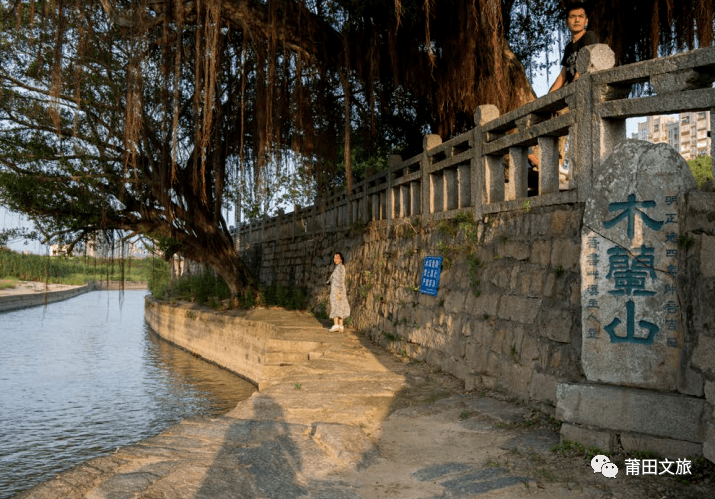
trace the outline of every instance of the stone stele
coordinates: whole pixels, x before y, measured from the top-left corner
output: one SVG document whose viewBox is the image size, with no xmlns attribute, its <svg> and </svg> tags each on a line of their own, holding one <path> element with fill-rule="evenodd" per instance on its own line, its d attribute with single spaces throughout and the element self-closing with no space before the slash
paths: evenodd
<svg viewBox="0 0 715 499">
<path fill-rule="evenodd" d="M 695 188 L 695 182 L 687 164 L 677 152 L 666 144 L 655 144 L 634 140 L 626 140 L 594 171 L 593 188 L 586 202 L 581 244 L 582 358 L 583 369 L 589 381 L 675 391 L 683 349 L 682 305 L 677 294 L 677 275 L 682 269 L 678 242 L 681 211 L 685 192 Z"/>
</svg>

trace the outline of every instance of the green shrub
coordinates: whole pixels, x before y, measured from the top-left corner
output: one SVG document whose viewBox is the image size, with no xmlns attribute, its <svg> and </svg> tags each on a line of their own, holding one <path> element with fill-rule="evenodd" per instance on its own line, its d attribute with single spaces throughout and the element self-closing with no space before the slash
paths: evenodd
<svg viewBox="0 0 715 499">
<path fill-rule="evenodd" d="M 277 306 L 285 308 L 289 310 L 306 310 L 308 307 L 308 294 L 307 289 L 303 287 L 293 286 L 288 287 L 274 284 L 265 289 L 264 294 L 265 304 L 269 306 Z"/>
</svg>

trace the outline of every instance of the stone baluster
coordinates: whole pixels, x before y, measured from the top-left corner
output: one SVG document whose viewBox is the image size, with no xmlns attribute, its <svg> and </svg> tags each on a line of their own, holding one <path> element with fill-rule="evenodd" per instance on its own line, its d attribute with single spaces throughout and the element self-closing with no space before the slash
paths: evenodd
<svg viewBox="0 0 715 499">
<path fill-rule="evenodd" d="M 443 184 L 443 210 L 451 210 L 459 208 L 459 185 L 458 170 L 451 168 L 442 170 Z"/>
<path fill-rule="evenodd" d="M 387 216 L 388 224 L 394 217 L 399 217 L 403 209 L 401 205 L 401 200 L 399 194 L 399 188 L 393 190 L 392 183 L 394 175 L 393 171 L 401 162 L 401 156 L 397 155 L 390 155 L 388 159 L 387 186 L 386 190 L 387 198 Z"/>
<path fill-rule="evenodd" d="M 423 217 L 428 218 L 433 212 L 433 195 L 431 183 L 431 176 L 429 172 L 429 166 L 431 166 L 431 162 L 429 156 L 427 155 L 427 151 L 441 144 L 442 142 L 440 135 L 430 134 L 423 137 L 423 151 L 420 163 L 422 174 L 421 199 L 420 204 L 422 208 L 422 213 Z"/>
<path fill-rule="evenodd" d="M 375 221 L 380 219 L 380 196 L 378 191 L 370 195 L 371 205 L 371 220 Z"/>
<path fill-rule="evenodd" d="M 421 183 L 415 182 L 409 182 L 410 208 L 410 215 L 418 215 L 422 213 L 421 208 Z"/>
<path fill-rule="evenodd" d="M 527 197 L 528 181 L 528 148 L 515 146 L 509 149 L 509 166 L 508 174 L 509 182 L 507 185 L 507 190 L 505 196 L 507 200 L 513 200 Z"/>
<path fill-rule="evenodd" d="M 484 169 L 485 173 L 485 181 L 487 189 L 487 203 L 493 203 L 505 200 L 504 199 L 505 184 L 504 177 L 504 166 L 503 157 L 499 155 L 495 156 L 487 155 L 485 158 L 485 165 Z"/>
<path fill-rule="evenodd" d="M 458 166 L 457 177 L 459 199 L 457 208 L 467 208 L 472 205 L 471 186 L 471 166 L 466 164 Z"/>
<path fill-rule="evenodd" d="M 559 165 L 558 138 L 550 136 L 538 137 L 539 152 L 538 156 L 539 160 L 539 195 L 559 192 Z"/>
<path fill-rule="evenodd" d="M 594 166 L 599 165 L 603 159 L 611 153 L 617 144 L 626 138 L 625 120 L 599 119 L 594 112 L 596 104 L 602 102 L 607 94 L 607 88 L 593 85 L 590 73 L 611 68 L 615 65 L 615 55 L 608 45 L 598 44 L 585 47 L 579 51 L 577 62 L 578 80 L 571 84 L 576 85 L 576 91 L 568 101 L 569 111 L 575 113 L 574 124 L 570 134 L 570 166 L 571 186 L 577 187 L 580 202 L 585 200 L 591 189 L 591 172 Z"/>
<path fill-rule="evenodd" d="M 504 200 L 504 166 L 501 156 L 492 157 L 481 153 L 484 142 L 484 134 L 481 129 L 483 125 L 499 117 L 500 113 L 496 106 L 489 104 L 477 107 L 474 117 L 475 121 L 474 138 L 474 157 L 472 167 L 472 191 L 476 194 L 473 202 L 475 210 L 475 218 L 480 219 L 483 214 L 482 204 Z"/>
</svg>

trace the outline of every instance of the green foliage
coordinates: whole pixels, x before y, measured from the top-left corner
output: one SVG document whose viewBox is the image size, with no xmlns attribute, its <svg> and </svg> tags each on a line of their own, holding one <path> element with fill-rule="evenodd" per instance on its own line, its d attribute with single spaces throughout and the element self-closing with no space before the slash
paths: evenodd
<svg viewBox="0 0 715 499">
<path fill-rule="evenodd" d="M 438 230 L 442 233 L 451 237 L 453 237 L 457 234 L 458 226 L 451 220 L 441 220 L 438 224 Z"/>
<path fill-rule="evenodd" d="M 314 308 L 313 312 L 316 318 L 324 320 L 329 318 L 327 310 L 327 300 L 323 300 Z"/>
<path fill-rule="evenodd" d="M 391 333 L 383 331 L 382 334 L 383 337 L 390 341 L 396 341 L 400 339 L 399 337 Z"/>
<path fill-rule="evenodd" d="M 265 289 L 263 294 L 265 305 L 270 306 L 277 306 L 282 307 L 288 310 L 306 310 L 308 307 L 308 295 L 307 288 L 298 286 L 293 286 L 287 287 L 280 284 L 276 285 L 274 284 Z"/>
<path fill-rule="evenodd" d="M 518 352 L 514 343 L 510 348 L 510 356 L 514 362 L 514 363 L 519 364 Z"/>
<path fill-rule="evenodd" d="M 712 157 L 705 155 L 701 155 L 696 158 L 687 162 L 692 172 L 699 189 L 705 182 L 713 179 L 712 162 Z"/>
<path fill-rule="evenodd" d="M 221 278 L 217 278 L 207 271 L 202 275 L 192 275 L 182 276 L 169 285 L 165 285 L 156 288 L 157 294 L 150 288 L 155 297 L 161 299 L 172 300 L 176 299 L 194 302 L 201 304 L 206 304 L 213 303 L 217 309 L 218 301 L 229 299 L 231 295 L 228 285 Z"/>
<path fill-rule="evenodd" d="M 474 223 L 473 215 L 471 211 L 461 211 L 455 215 L 453 219 L 457 224 L 461 229 L 464 224 L 469 225 Z"/>
<path fill-rule="evenodd" d="M 148 288 L 150 292 L 155 298 L 162 299 L 169 294 L 171 286 L 170 268 L 168 263 L 162 259 L 153 259 L 152 264 L 152 270 L 148 282 Z"/>
<path fill-rule="evenodd" d="M 469 265 L 469 270 L 468 275 L 470 279 L 475 296 L 479 297 L 481 293 L 480 288 L 481 283 L 479 277 L 479 272 L 483 265 L 479 257 L 475 254 L 468 254 L 467 257 L 467 262 Z"/>
<path fill-rule="evenodd" d="M 165 273 L 168 277 L 168 264 L 161 259 L 102 259 L 80 256 L 75 257 L 30 255 L 21 254 L 5 249 L 0 252 L 0 278 L 5 279 L 9 278 L 21 280 L 76 285 L 82 285 L 90 281 L 97 281 L 108 280 L 112 281 L 121 280 L 123 274 L 125 281 L 142 282 L 151 282 L 156 273 Z"/>
<path fill-rule="evenodd" d="M 239 302 L 238 304 L 239 308 L 250 309 L 255 307 L 262 303 L 262 298 L 260 290 L 249 289 L 239 297 Z"/>
<path fill-rule="evenodd" d="M 16 279 L 0 279 L 0 290 L 5 289 L 13 289 L 18 284 L 18 280 Z"/>
<path fill-rule="evenodd" d="M 686 235 L 680 235 L 678 238 L 678 246 L 687 250 L 693 246 L 695 242 L 693 238 Z"/>
</svg>

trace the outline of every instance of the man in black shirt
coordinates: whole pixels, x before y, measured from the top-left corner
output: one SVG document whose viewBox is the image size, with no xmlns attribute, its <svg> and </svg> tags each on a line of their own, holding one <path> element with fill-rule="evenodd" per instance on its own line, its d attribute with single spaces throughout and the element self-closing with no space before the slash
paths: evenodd
<svg viewBox="0 0 715 499">
<path fill-rule="evenodd" d="M 592 32 L 587 30 L 588 20 L 585 3 L 576 1 L 569 3 L 566 8 L 566 19 L 567 27 L 571 33 L 572 37 L 572 41 L 566 46 L 563 58 L 561 62 L 562 69 L 559 75 L 549 91 L 552 92 L 570 83 L 579 76 L 576 70 L 576 60 L 579 50 L 588 45 L 598 44 L 597 36 Z"/>
</svg>

